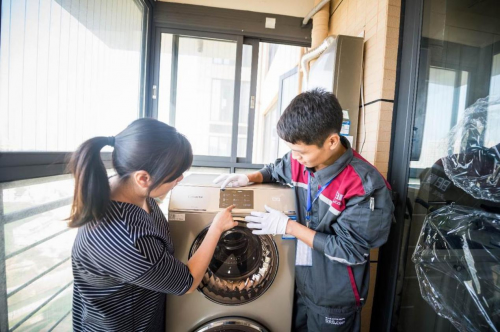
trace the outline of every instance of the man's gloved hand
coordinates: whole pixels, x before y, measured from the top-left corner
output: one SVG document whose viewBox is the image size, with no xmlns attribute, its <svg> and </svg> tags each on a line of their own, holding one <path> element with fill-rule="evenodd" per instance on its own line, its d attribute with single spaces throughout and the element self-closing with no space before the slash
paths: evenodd
<svg viewBox="0 0 500 332">
<path fill-rule="evenodd" d="M 217 184 L 222 183 L 221 185 L 221 189 L 225 189 L 226 187 L 231 188 L 246 186 L 249 184 L 249 180 L 247 176 L 243 174 L 236 174 L 232 173 L 234 174 L 223 174 L 217 177 L 213 182 L 213 183 Z"/>
<path fill-rule="evenodd" d="M 245 217 L 245 221 L 248 221 L 247 227 L 250 228 L 257 229 L 252 231 L 253 234 L 259 235 L 270 234 L 274 235 L 279 234 L 285 234 L 288 221 L 289 217 L 283 213 L 277 210 L 271 208 L 266 205 L 265 208 L 267 213 L 262 212 L 252 211 L 250 216 Z"/>
</svg>

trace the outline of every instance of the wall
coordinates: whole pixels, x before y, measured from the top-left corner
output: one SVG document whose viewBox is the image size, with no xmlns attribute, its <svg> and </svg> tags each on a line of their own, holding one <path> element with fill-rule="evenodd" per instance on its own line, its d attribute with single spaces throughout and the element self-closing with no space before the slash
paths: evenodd
<svg viewBox="0 0 500 332">
<path fill-rule="evenodd" d="M 329 35 L 336 35 L 340 34 L 356 36 L 364 36 L 365 41 L 364 56 L 364 97 L 365 111 L 360 110 L 357 146 L 356 149 L 386 177 L 388 168 L 393 108 L 394 104 L 401 4 L 401 0 L 332 0 L 330 7 Z M 377 270 L 378 248 L 371 252 L 370 275 L 371 275 L 369 296 L 362 312 L 362 331 L 369 331 L 375 286 L 375 279 Z"/>
<path fill-rule="evenodd" d="M 171 2 L 195 5 L 204 6 L 250 11 L 275 14 L 299 17 L 305 17 L 309 11 L 314 7 L 314 0 L 248 0 L 244 1 L 224 0 L 159 0 L 165 2 Z"/>
<path fill-rule="evenodd" d="M 365 40 L 364 69 L 364 92 L 365 114 L 360 111 L 360 127 L 358 131 L 358 150 L 365 158 L 376 166 L 383 175 L 387 175 L 389 157 L 393 104 L 395 88 L 401 0 L 332 0 L 330 11 L 330 27 L 329 34 L 343 34 L 357 36 L 364 35 Z"/>
</svg>

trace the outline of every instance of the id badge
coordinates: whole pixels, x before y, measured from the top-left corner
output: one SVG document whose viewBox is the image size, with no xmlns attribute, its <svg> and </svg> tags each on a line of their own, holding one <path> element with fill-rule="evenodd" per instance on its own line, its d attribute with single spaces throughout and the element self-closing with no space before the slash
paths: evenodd
<svg viewBox="0 0 500 332">
<path fill-rule="evenodd" d="M 312 266 L 312 249 L 303 242 L 301 240 L 297 239 L 296 254 L 296 260 L 295 265 L 298 266 Z"/>
</svg>

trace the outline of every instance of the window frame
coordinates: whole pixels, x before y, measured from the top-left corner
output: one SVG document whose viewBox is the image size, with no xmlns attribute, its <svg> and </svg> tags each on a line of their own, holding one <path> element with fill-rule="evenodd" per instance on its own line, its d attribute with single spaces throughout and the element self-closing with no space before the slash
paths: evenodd
<svg viewBox="0 0 500 332">
<path fill-rule="evenodd" d="M 237 140 L 239 113 L 240 93 L 240 87 L 242 60 L 243 40 L 243 36 L 238 36 L 226 34 L 204 32 L 160 27 L 156 27 L 154 34 L 154 42 L 153 55 L 154 53 L 152 83 L 154 95 L 151 95 L 151 114 L 153 118 L 158 119 L 158 105 L 159 97 L 158 93 L 159 89 L 161 38 L 162 34 L 169 34 L 173 35 L 172 42 L 172 75 L 170 88 L 171 102 L 174 106 L 170 108 L 170 119 L 174 119 L 174 127 L 175 125 L 176 103 L 177 67 L 173 65 L 176 64 L 178 59 L 178 54 L 179 36 L 187 36 L 197 38 L 207 38 L 225 41 L 232 41 L 236 43 L 236 62 L 235 66 L 233 108 L 231 147 L 231 153 L 229 157 L 202 155 L 194 155 L 193 166 L 199 166 L 199 162 L 203 166 L 212 165 L 214 161 L 218 165 L 236 162 L 235 157 L 237 146 Z"/>
<path fill-rule="evenodd" d="M 256 38 L 244 38 L 243 43 L 245 45 L 252 45 L 252 60 L 251 67 L 250 90 L 250 96 L 247 125 L 247 134 L 246 157 L 236 157 L 236 164 L 240 164 L 243 163 L 252 165 L 253 153 L 253 140 L 254 136 L 255 116 L 255 107 L 257 87 L 258 68 L 259 52 L 259 48 L 260 40 Z M 236 143 L 237 141 L 238 130 L 236 131 Z M 253 105 L 251 104 L 253 99 Z M 239 107 L 238 110 L 239 113 Z"/>
</svg>

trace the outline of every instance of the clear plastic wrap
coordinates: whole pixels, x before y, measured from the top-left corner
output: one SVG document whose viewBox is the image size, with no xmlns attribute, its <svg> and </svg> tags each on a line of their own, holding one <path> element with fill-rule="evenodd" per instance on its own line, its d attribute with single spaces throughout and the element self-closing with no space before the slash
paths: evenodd
<svg viewBox="0 0 500 332">
<path fill-rule="evenodd" d="M 500 202 L 500 97 L 482 98 L 465 110 L 462 118 L 448 135 L 448 156 L 442 158 L 443 165 L 447 176 L 451 179 L 456 186 L 478 199 Z"/>
<path fill-rule="evenodd" d="M 451 321 L 454 326 L 460 331 L 498 331 L 500 326 L 500 215 L 492 214 L 471 208 L 457 205 L 447 205 L 426 216 L 412 259 L 415 266 L 421 293 L 423 297 L 439 315 Z"/>
</svg>

